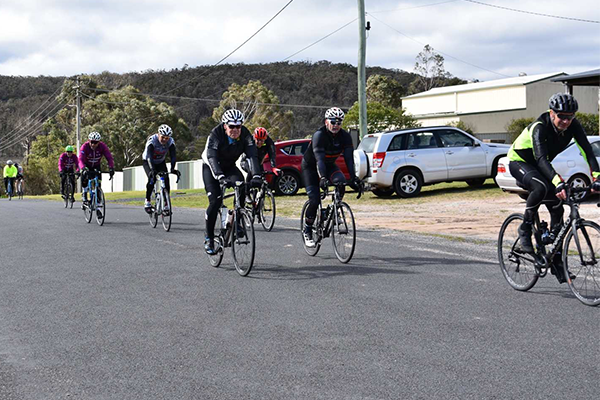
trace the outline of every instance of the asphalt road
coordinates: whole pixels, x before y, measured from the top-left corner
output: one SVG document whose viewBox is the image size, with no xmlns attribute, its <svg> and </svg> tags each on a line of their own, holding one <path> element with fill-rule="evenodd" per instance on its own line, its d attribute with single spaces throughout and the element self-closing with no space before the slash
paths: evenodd
<svg viewBox="0 0 600 400">
<path fill-rule="evenodd" d="M 329 239 L 316 257 L 306 256 L 301 245 L 297 219 L 278 219 L 271 234 L 257 228 L 258 248 L 255 267 L 247 279 L 236 274 L 229 251 L 220 269 L 211 268 L 202 250 L 203 210 L 176 209 L 171 233 L 150 227 L 143 209 L 109 203 L 105 227 L 86 223 L 80 209 L 66 210 L 57 202 L 1 199 L 0 208 L 0 399 L 417 399 L 596 399 L 600 397 L 600 308 L 585 307 L 551 276 L 541 280 L 531 291 L 523 294 L 510 288 L 500 273 L 493 244 L 476 244 L 397 232 L 359 229 L 356 255 L 347 266 L 337 262 Z"/>
</svg>

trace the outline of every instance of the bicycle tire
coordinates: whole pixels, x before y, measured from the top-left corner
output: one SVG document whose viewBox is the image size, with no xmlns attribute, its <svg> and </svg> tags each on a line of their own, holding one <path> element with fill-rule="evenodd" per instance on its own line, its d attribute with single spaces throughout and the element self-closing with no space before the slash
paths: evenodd
<svg viewBox="0 0 600 400">
<path fill-rule="evenodd" d="M 20 179 L 19 182 L 17 184 L 17 191 L 18 197 L 19 199 L 23 199 L 22 181 Z"/>
<path fill-rule="evenodd" d="M 8 181 L 7 190 L 7 196 L 10 202 L 12 199 L 12 195 L 13 197 L 12 190 L 12 186 L 10 180 Z"/>
<path fill-rule="evenodd" d="M 93 208 L 92 203 L 93 205 L 94 198 L 92 193 L 90 193 L 90 199 L 87 204 L 87 206 L 84 202 L 83 206 L 83 210 L 85 219 L 87 223 L 90 223 L 92 219 Z"/>
<path fill-rule="evenodd" d="M 260 220 L 264 230 L 269 232 L 273 229 L 275 221 L 276 215 L 276 207 L 275 198 L 273 194 L 270 189 L 266 189 L 262 191 L 262 195 L 258 203 L 258 211 L 260 214 Z"/>
<path fill-rule="evenodd" d="M 504 222 L 500 230 L 498 238 L 498 257 L 502 273 L 509 285 L 514 289 L 520 291 L 528 291 L 535 285 L 539 277 L 536 271 L 533 256 L 530 256 L 516 252 L 515 250 L 519 240 L 518 229 L 523 220 L 523 214 L 516 213 L 510 215 Z"/>
<path fill-rule="evenodd" d="M 103 225 L 105 221 L 105 215 L 106 211 L 105 204 L 105 199 L 104 194 L 101 188 L 97 188 L 97 193 L 96 204 L 97 206 L 95 212 L 96 216 L 96 220 L 99 226 Z"/>
<path fill-rule="evenodd" d="M 305 216 L 306 210 L 309 205 L 308 199 L 303 206 L 301 214 L 300 229 L 301 238 L 304 249 L 306 253 L 310 256 L 316 256 L 320 249 L 321 245 L 321 237 L 319 232 L 319 228 L 321 223 L 321 205 L 318 207 L 315 220 L 313 223 L 313 239 L 315 242 L 315 247 L 308 247 L 305 242 L 304 238 Z"/>
<path fill-rule="evenodd" d="M 172 212 L 169 193 L 165 189 L 161 189 L 162 193 L 161 199 L 162 203 L 161 210 L 161 218 L 163 227 L 166 232 L 170 231 L 172 219 Z"/>
<path fill-rule="evenodd" d="M 238 209 L 234 214 L 232 230 L 232 239 L 231 243 L 232 249 L 232 253 L 235 267 L 239 275 L 243 276 L 247 276 L 252 269 L 255 255 L 255 234 L 251 216 L 246 209 Z M 238 236 L 237 227 L 240 223 L 245 236 Z"/>
<path fill-rule="evenodd" d="M 584 304 L 591 306 L 600 306 L 600 227 L 597 223 L 585 220 L 581 220 L 577 225 L 575 231 L 571 230 L 567 235 L 564 246 L 563 257 L 563 271 L 567 280 L 568 285 L 572 293 Z M 570 279 L 569 272 L 575 276 L 575 279 Z"/>
<path fill-rule="evenodd" d="M 223 247 L 224 247 L 223 238 L 221 234 L 214 237 L 215 254 L 211 255 L 207 254 L 209 261 L 210 265 L 216 268 L 220 266 L 224 254 Z M 215 225 L 214 232 L 223 232 L 222 225 L 222 217 L 221 208 L 219 208 Z"/>
<path fill-rule="evenodd" d="M 65 208 L 68 208 L 69 203 L 70 199 L 71 186 L 70 181 L 68 175 L 67 177 L 67 182 L 63 192 L 64 200 L 64 204 Z"/>
<path fill-rule="evenodd" d="M 148 213 L 150 225 L 152 228 L 156 228 L 158 221 L 158 216 L 160 204 L 160 195 L 156 193 L 154 193 L 154 206 L 150 212 Z"/>
<path fill-rule="evenodd" d="M 356 245 L 356 234 L 355 221 L 352 210 L 348 204 L 342 201 L 339 206 L 335 207 L 337 215 L 334 216 L 332 223 L 332 241 L 335 254 L 339 261 L 343 263 L 348 263 L 351 259 L 354 253 Z"/>
</svg>

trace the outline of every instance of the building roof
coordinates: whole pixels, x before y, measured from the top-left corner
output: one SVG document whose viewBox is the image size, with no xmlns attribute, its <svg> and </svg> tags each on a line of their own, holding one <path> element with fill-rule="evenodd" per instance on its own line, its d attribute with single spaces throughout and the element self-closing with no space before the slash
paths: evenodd
<svg viewBox="0 0 600 400">
<path fill-rule="evenodd" d="M 562 82 L 568 85 L 585 86 L 600 86 L 600 69 L 596 69 L 588 71 L 575 74 L 567 75 L 552 79 L 550 81 L 557 82 Z"/>
<path fill-rule="evenodd" d="M 525 85 L 555 77 L 565 75 L 563 72 L 552 73 L 533 75 L 529 75 L 509 78 L 489 81 L 442 87 L 434 88 L 428 91 L 404 97 L 402 99 L 407 99 L 445 94 L 459 92 L 463 92 L 494 88 Z"/>
</svg>

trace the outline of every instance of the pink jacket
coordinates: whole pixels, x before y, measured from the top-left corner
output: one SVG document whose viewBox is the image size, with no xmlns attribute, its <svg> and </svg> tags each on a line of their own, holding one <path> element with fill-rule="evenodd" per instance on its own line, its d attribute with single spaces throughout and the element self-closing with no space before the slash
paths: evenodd
<svg viewBox="0 0 600 400">
<path fill-rule="evenodd" d="M 79 170 L 78 157 L 74 153 L 69 156 L 67 152 L 63 152 L 59 158 L 58 164 L 58 168 L 59 172 L 68 171 L 75 171 Z"/>
<path fill-rule="evenodd" d="M 104 156 L 108 162 L 109 168 L 114 168 L 114 161 L 111 153 L 105 143 L 100 142 L 96 148 L 97 149 L 93 151 L 88 140 L 81 146 L 79 160 L 79 166 L 81 170 L 86 167 L 91 168 L 100 168 L 100 164 L 102 156 Z"/>
</svg>

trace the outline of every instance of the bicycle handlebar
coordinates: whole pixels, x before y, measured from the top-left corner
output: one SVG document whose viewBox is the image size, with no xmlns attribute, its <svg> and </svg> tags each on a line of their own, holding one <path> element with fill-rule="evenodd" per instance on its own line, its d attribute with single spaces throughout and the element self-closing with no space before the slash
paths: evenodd
<svg viewBox="0 0 600 400">
<path fill-rule="evenodd" d="M 171 172 L 160 171 L 155 174 L 155 175 L 159 177 L 165 177 L 169 175 L 170 174 L 176 175 L 177 177 L 176 183 L 178 183 L 180 179 L 181 175 L 182 174 L 178 174 L 173 172 Z"/>
</svg>

